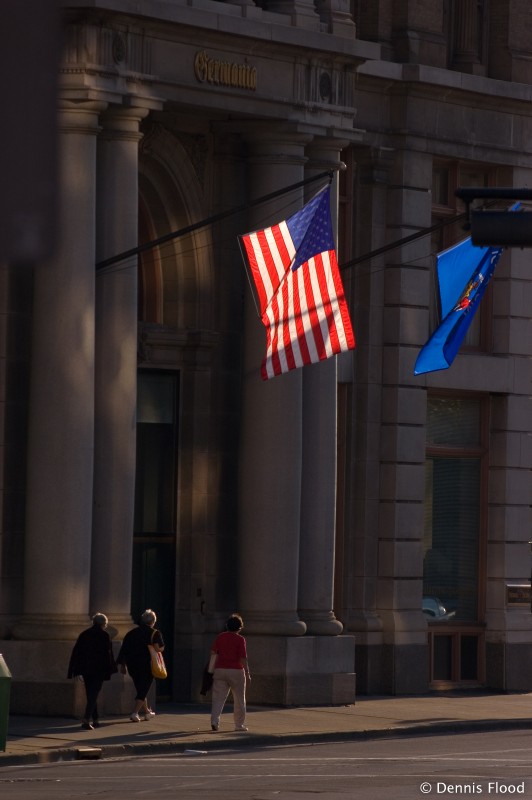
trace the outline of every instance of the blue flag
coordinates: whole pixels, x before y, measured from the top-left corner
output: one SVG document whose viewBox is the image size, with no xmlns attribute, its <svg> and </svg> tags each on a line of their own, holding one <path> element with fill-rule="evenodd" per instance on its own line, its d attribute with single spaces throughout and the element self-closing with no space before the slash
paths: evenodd
<svg viewBox="0 0 532 800">
<path fill-rule="evenodd" d="M 446 369 L 451 366 L 470 325 L 503 250 L 503 247 L 475 247 L 470 237 L 437 255 L 436 263 L 442 320 L 428 341 L 419 352 L 414 369 L 414 375 L 420 375 L 424 372 L 435 372 L 440 369 Z M 517 212 L 521 205 L 518 201 L 508 210 Z"/>
<path fill-rule="evenodd" d="M 437 274 L 441 308 L 442 321 L 418 355 L 414 369 L 415 375 L 448 368 L 452 363 L 461 345 L 503 250 L 503 247 L 475 247 L 469 238 L 437 255 Z"/>
<path fill-rule="evenodd" d="M 503 247 L 497 246 L 478 247 L 473 245 L 470 237 L 437 255 L 437 274 L 441 311 L 441 323 L 419 353 L 414 369 L 416 375 L 448 368 L 452 363 L 461 345 L 494 271 L 496 265 L 503 251 Z M 508 211 L 514 212 L 520 210 L 521 202 L 515 202 Z"/>
</svg>

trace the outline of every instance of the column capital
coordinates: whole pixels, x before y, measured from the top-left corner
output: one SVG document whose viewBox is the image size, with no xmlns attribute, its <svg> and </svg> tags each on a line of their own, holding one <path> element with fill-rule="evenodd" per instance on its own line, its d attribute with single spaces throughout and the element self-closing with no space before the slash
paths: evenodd
<svg viewBox="0 0 532 800">
<path fill-rule="evenodd" d="M 340 154 L 343 149 L 350 145 L 350 140 L 343 138 L 337 138 L 332 136 L 322 137 L 313 137 L 313 139 L 308 145 L 306 149 L 307 154 L 312 162 L 319 162 L 316 166 L 332 166 L 337 167 L 341 163 Z"/>
<path fill-rule="evenodd" d="M 246 138 L 248 149 L 248 156 L 247 161 L 251 165 L 266 167 L 269 165 L 301 167 L 305 166 L 308 160 L 305 154 L 305 146 L 312 140 L 311 136 L 293 131 L 280 131 L 274 132 L 272 137 L 258 131 Z"/>
<path fill-rule="evenodd" d="M 58 127 L 59 131 L 64 133 L 73 132 L 73 131 L 97 134 L 100 130 L 99 119 L 101 112 L 107 108 L 107 103 L 92 101 L 74 102 L 63 100 L 59 103 Z"/>
<path fill-rule="evenodd" d="M 252 147 L 267 149 L 278 150 L 280 144 L 300 146 L 305 146 L 311 142 L 314 138 L 313 134 L 308 131 L 303 129 L 298 123 L 284 122 L 272 123 L 266 127 L 263 121 L 257 120 L 244 121 L 240 120 L 238 126 L 238 131 L 246 143 Z"/>
<path fill-rule="evenodd" d="M 115 106 L 109 106 L 100 116 L 101 131 L 100 138 L 112 139 L 110 138 L 129 139 L 140 141 L 142 138 L 142 133 L 138 130 L 143 119 L 150 113 L 148 108 Z"/>
</svg>

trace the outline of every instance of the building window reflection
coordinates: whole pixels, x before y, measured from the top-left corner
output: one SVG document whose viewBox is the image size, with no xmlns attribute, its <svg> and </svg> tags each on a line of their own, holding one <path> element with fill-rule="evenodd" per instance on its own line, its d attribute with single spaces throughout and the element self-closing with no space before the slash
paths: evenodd
<svg viewBox="0 0 532 800">
<path fill-rule="evenodd" d="M 471 394 L 464 396 L 443 393 L 428 395 L 425 500 L 423 592 L 423 611 L 429 623 L 430 683 L 436 688 L 459 685 L 481 685 L 485 675 L 485 643 L 483 625 L 484 612 L 487 468 L 487 398 Z"/>
<path fill-rule="evenodd" d="M 425 614 L 432 621 L 448 620 L 473 622 L 479 620 L 479 567 L 481 554 L 482 486 L 483 469 L 482 420 L 482 401 L 478 398 L 465 398 L 428 396 L 427 449 L 425 479 L 424 570 L 423 587 Z"/>
</svg>

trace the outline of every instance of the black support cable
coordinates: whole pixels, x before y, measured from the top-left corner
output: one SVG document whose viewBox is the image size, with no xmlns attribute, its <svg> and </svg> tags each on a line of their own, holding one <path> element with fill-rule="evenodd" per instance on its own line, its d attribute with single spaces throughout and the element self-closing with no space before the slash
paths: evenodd
<svg viewBox="0 0 532 800">
<path fill-rule="evenodd" d="M 99 262 L 95 265 L 97 270 L 110 266 L 129 257 L 134 256 L 179 237 L 220 221 L 254 206 L 267 202 L 291 191 L 327 177 L 331 180 L 334 171 L 328 170 L 236 207 L 232 208 L 180 229 Z M 341 272 L 345 270 L 397 248 L 413 242 L 445 227 L 459 222 L 468 220 L 468 211 L 453 215 L 421 230 L 350 260 L 340 266 Z M 486 194 L 492 202 L 485 203 L 486 207 L 492 205 L 495 198 L 508 197 L 508 190 L 501 189 L 500 193 L 493 193 L 493 188 L 490 195 Z M 519 190 L 523 199 L 532 198 L 532 190 Z M 469 191 L 479 193 L 478 189 Z"/>
<path fill-rule="evenodd" d="M 205 226 L 214 224 L 235 214 L 240 213 L 254 206 L 267 202 L 296 189 L 327 177 L 331 180 L 334 172 L 329 170 L 320 173 L 236 207 L 227 210 L 160 237 L 96 263 L 96 270 L 103 269 L 128 258 L 139 254 L 179 237 L 193 232 Z M 339 170 L 342 165 L 338 165 Z"/>
<path fill-rule="evenodd" d="M 452 217 L 443 220 L 408 236 L 390 243 L 370 252 L 357 257 L 340 266 L 340 270 L 342 271 L 394 249 L 412 242 L 444 227 L 467 219 L 467 214 L 463 212 Z"/>
<path fill-rule="evenodd" d="M 413 234 L 390 243 L 370 252 L 357 257 L 340 266 L 340 270 L 344 270 L 396 248 L 405 245 L 445 227 L 463 221 L 466 223 L 463 227 L 466 232 L 470 230 L 468 209 L 451 217 L 442 220 Z M 486 189 L 486 195 L 482 194 L 482 197 L 488 200 L 483 207 L 488 208 L 495 204 L 497 199 L 508 197 L 508 189 L 502 189 L 495 193 L 492 188 L 489 195 Z M 516 190 L 522 199 L 532 198 L 532 190 Z M 476 190 L 461 190 L 460 198 L 464 194 L 469 191 L 477 193 L 482 190 L 474 189 Z M 458 195 L 458 189 L 455 193 Z"/>
</svg>

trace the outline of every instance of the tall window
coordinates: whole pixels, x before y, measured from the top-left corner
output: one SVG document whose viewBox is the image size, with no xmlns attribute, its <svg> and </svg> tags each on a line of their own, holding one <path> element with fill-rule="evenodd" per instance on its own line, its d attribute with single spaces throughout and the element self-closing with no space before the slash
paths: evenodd
<svg viewBox="0 0 532 800">
<path fill-rule="evenodd" d="M 484 488 L 486 483 L 485 432 L 485 402 L 477 397 L 429 396 L 428 403 L 425 503 L 423 592 L 423 610 L 429 620 L 430 680 L 433 685 L 477 684 L 482 682 L 485 668 L 484 643 L 482 620 L 484 613 L 483 599 L 485 559 L 485 505 Z"/>
<path fill-rule="evenodd" d="M 473 622 L 479 620 L 479 574 L 482 508 L 481 495 L 483 469 L 482 418 L 482 402 L 477 398 L 464 398 L 429 396 L 428 408 L 424 548 L 424 597 L 439 600 L 452 620 Z"/>
</svg>

